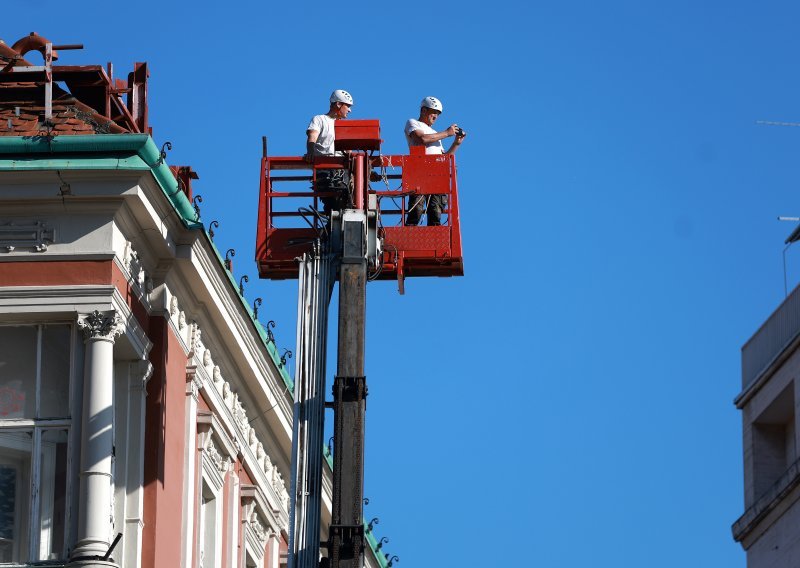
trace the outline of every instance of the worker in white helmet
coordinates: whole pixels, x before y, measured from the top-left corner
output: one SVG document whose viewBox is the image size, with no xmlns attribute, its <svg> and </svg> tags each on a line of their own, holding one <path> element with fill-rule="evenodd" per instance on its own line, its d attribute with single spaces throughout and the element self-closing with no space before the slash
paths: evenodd
<svg viewBox="0 0 800 568">
<path fill-rule="evenodd" d="M 408 119 L 404 130 L 409 147 L 418 146 L 425 146 L 425 154 L 453 154 L 459 148 L 466 136 L 466 132 L 453 123 L 446 130 L 439 132 L 431 128 L 443 110 L 443 104 L 435 97 L 428 96 L 421 100 L 419 119 Z M 427 211 L 428 226 L 440 225 L 442 212 L 446 206 L 446 196 L 440 195 L 415 195 L 410 198 L 409 211 L 406 221 L 406 225 L 417 225 L 423 212 Z M 442 140 L 449 137 L 455 137 L 448 151 L 443 150 Z"/>
<path fill-rule="evenodd" d="M 336 155 L 334 150 L 335 134 L 334 124 L 336 119 L 346 119 L 354 103 L 353 98 L 347 91 L 337 89 L 331 94 L 329 111 L 325 114 L 315 115 L 311 120 L 307 128 L 307 149 L 305 158 L 309 161 L 315 156 L 329 156 Z"/>
<path fill-rule="evenodd" d="M 336 152 L 334 148 L 335 140 L 335 120 L 347 117 L 354 103 L 353 97 L 346 91 L 339 89 L 333 91 L 330 97 L 330 105 L 328 113 L 313 116 L 307 128 L 307 136 L 305 160 L 311 163 L 316 156 L 342 156 L 343 152 Z M 352 201 L 351 197 L 349 171 L 345 169 L 318 170 L 315 191 L 336 191 L 345 200 L 332 197 L 321 197 L 326 215 L 333 208 L 339 207 L 343 201 L 347 201 L 346 206 Z"/>
</svg>

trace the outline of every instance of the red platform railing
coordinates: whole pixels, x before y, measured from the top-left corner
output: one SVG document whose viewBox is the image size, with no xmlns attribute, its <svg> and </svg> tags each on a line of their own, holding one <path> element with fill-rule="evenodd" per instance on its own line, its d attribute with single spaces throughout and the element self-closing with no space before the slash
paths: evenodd
<svg viewBox="0 0 800 568">
<path fill-rule="evenodd" d="M 449 154 L 433 155 L 413 152 L 409 155 L 377 156 L 356 152 L 346 157 L 316 158 L 312 164 L 299 157 L 262 157 L 256 255 L 260 277 L 271 279 L 295 279 L 298 272 L 296 258 L 310 250 L 314 241 L 327 233 L 326 220 L 323 215 L 322 197 L 334 197 L 334 192 L 318 192 L 313 189 L 319 171 L 346 168 L 351 171 L 354 189 L 351 201 L 356 208 L 365 208 L 373 194 L 377 200 L 379 216 L 379 236 L 383 237 L 384 245 L 379 267 L 371 276 L 376 279 L 403 279 L 410 276 L 463 276 L 463 266 L 455 157 Z M 417 195 L 443 195 L 447 201 L 439 226 L 406 226 L 409 201 Z"/>
</svg>

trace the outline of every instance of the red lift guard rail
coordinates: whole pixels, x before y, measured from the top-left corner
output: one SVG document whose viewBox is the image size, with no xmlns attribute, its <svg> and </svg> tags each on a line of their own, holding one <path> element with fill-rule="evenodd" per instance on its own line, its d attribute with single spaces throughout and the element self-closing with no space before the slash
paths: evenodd
<svg viewBox="0 0 800 568">
<path fill-rule="evenodd" d="M 314 240 L 326 232 L 325 220 L 314 213 L 323 211 L 321 197 L 335 196 L 333 192 L 318 192 L 311 190 L 319 171 L 348 168 L 351 172 L 354 190 L 353 201 L 356 208 L 364 209 L 371 195 L 376 195 L 380 217 L 378 232 L 384 241 L 380 267 L 370 278 L 384 280 L 403 279 L 409 276 L 463 276 L 463 265 L 455 159 L 452 154 L 425 155 L 422 147 L 412 149 L 411 155 L 370 156 L 362 152 L 354 152 L 348 157 L 316 158 L 312 164 L 299 157 L 262 157 L 256 255 L 260 277 L 274 280 L 298 278 L 297 258 L 311 250 Z M 410 199 L 417 195 L 429 196 L 437 194 L 447 198 L 440 226 L 407 226 L 405 222 Z"/>
</svg>

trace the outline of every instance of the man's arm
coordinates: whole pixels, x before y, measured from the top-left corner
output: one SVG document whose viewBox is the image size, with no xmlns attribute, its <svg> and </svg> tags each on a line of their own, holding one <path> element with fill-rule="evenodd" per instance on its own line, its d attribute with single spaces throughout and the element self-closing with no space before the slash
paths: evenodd
<svg viewBox="0 0 800 568">
<path fill-rule="evenodd" d="M 457 125 L 454 124 L 444 131 L 430 134 L 424 134 L 418 130 L 413 130 L 410 134 L 411 137 L 421 144 L 428 144 L 439 141 L 452 136 L 456 134 Z"/>
<path fill-rule="evenodd" d="M 466 137 L 466 133 L 462 131 L 462 134 L 457 134 L 452 144 L 449 149 L 444 153 L 448 154 L 454 154 L 461 144 Z"/>
<path fill-rule="evenodd" d="M 314 146 L 318 139 L 320 132 L 317 130 L 313 130 L 309 129 L 307 132 L 307 140 L 306 144 L 307 150 L 304 159 L 309 162 L 313 160 L 314 152 Z"/>
</svg>

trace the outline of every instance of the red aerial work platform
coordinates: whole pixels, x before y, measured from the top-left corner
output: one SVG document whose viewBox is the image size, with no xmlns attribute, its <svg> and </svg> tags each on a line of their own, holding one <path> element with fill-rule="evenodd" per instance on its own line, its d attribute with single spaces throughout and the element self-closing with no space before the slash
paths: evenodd
<svg viewBox="0 0 800 568">
<path fill-rule="evenodd" d="M 353 150 L 348 157 L 317 157 L 312 164 L 301 157 L 272 157 L 265 154 L 262 158 L 256 256 L 260 277 L 271 279 L 290 279 L 299 277 L 297 258 L 310 251 L 314 242 L 327 231 L 325 218 L 318 213 L 323 211 L 321 197 L 333 197 L 335 193 L 314 191 L 318 172 L 322 170 L 349 169 L 353 180 L 353 202 L 356 209 L 368 209 L 371 202 L 378 212 L 378 237 L 383 239 L 382 253 L 371 279 L 403 279 L 408 276 L 463 276 L 463 266 L 455 158 L 452 154 L 426 155 L 423 147 L 413 148 L 410 155 L 380 155 L 379 125 L 377 120 L 338 120 L 336 124 L 337 149 Z M 405 224 L 410 199 L 417 195 L 436 195 L 444 195 L 448 200 L 439 226 L 410 226 Z M 298 182 L 307 184 L 303 189 L 297 188 Z"/>
</svg>

